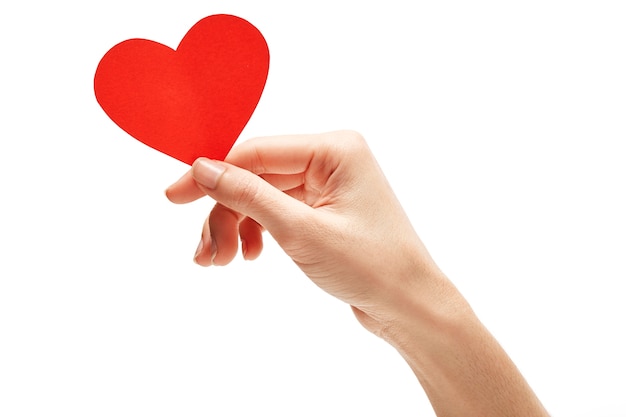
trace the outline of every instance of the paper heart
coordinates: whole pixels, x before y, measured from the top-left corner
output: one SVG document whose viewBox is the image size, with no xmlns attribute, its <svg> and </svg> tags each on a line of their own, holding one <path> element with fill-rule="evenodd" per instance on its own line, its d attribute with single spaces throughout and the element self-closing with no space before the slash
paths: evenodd
<svg viewBox="0 0 626 417">
<path fill-rule="evenodd" d="M 104 55 L 95 71 L 94 86 L 96 99 L 105 112 L 119 127 L 138 140 L 155 149 L 190 165 L 200 156 L 223 160 L 254 112 L 265 85 L 269 66 L 269 53 L 266 41 L 258 29 L 245 20 L 232 15 L 214 15 L 202 19 L 189 30 L 175 50 L 156 42 L 143 39 L 130 39 L 117 44 Z"/>
</svg>

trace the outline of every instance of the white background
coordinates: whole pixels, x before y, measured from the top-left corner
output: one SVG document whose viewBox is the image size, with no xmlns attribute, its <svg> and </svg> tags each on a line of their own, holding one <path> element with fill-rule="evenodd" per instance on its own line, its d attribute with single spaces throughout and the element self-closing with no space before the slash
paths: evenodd
<svg viewBox="0 0 626 417">
<path fill-rule="evenodd" d="M 5 416 L 294 416 L 433 416 L 431 407 L 408 367 L 394 350 L 359 326 L 348 308 L 311 284 L 268 237 L 266 252 L 255 263 L 236 259 L 229 267 L 204 269 L 191 262 L 203 220 L 213 203 L 207 199 L 183 207 L 168 203 L 162 192 L 188 168 L 130 138 L 105 116 L 93 96 L 93 75 L 99 59 L 113 44 L 132 37 L 148 38 L 175 47 L 193 23 L 216 12 L 234 14 L 249 20 L 264 33 L 271 52 L 270 74 L 262 100 L 239 140 L 261 135 L 321 132 L 345 127 L 364 134 L 425 244 L 519 367 L 554 416 L 626 416 L 625 352 L 626 206 L 626 12 L 623 1 L 356 1 L 122 1 L 98 2 L 42 1 L 2 2 L 0 13 L 0 415 Z"/>
</svg>

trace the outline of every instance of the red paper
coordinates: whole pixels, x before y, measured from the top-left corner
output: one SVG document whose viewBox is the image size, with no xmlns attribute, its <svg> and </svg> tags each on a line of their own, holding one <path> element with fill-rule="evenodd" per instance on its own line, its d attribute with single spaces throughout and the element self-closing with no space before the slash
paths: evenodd
<svg viewBox="0 0 626 417">
<path fill-rule="evenodd" d="M 202 19 L 191 28 L 175 50 L 156 42 L 143 39 L 130 39 L 115 45 L 102 58 L 95 73 L 94 88 L 97 101 L 112 120 L 130 135 L 149 146 L 190 165 L 200 156 L 223 160 L 226 156 L 256 108 L 266 82 L 269 66 L 269 51 L 265 40 L 260 32 L 246 20 L 230 15 L 214 15 Z"/>
</svg>

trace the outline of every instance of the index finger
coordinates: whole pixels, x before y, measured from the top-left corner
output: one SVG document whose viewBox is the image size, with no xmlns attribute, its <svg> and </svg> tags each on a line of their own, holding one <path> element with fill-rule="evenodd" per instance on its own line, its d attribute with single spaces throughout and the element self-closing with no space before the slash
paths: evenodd
<svg viewBox="0 0 626 417">
<path fill-rule="evenodd" d="M 233 148 L 227 156 L 224 161 L 248 170 L 258 175 L 267 174 L 298 174 L 306 171 L 314 157 L 327 150 L 328 139 L 323 133 L 314 135 L 288 135 L 265 137 L 261 137 L 250 139 Z"/>
<path fill-rule="evenodd" d="M 341 132 L 333 132 L 324 134 L 294 135 L 288 135 L 253 138 L 233 147 L 224 161 L 252 172 L 263 177 L 274 186 L 282 190 L 293 188 L 304 183 L 303 173 L 315 163 L 316 157 L 323 171 L 331 172 L 338 163 L 340 157 L 333 146 L 340 142 L 343 136 Z M 173 203 L 187 203 L 202 197 L 206 194 L 196 185 L 190 171 L 166 190 L 166 195 Z"/>
</svg>

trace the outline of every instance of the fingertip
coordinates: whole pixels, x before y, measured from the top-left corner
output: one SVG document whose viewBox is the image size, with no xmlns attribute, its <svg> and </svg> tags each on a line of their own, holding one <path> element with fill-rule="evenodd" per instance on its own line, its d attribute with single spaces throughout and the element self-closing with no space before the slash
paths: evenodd
<svg viewBox="0 0 626 417">
<path fill-rule="evenodd" d="M 164 193 L 170 202 L 177 204 L 184 204 L 198 199 L 206 195 L 204 191 L 200 189 L 192 175 L 191 170 L 189 170 L 179 179 L 174 183 L 167 187 Z"/>
<path fill-rule="evenodd" d="M 250 241 L 246 240 L 242 240 L 242 252 L 244 260 L 251 261 L 256 259 L 260 256 L 263 247 L 262 240 L 254 240 Z"/>
<path fill-rule="evenodd" d="M 212 255 L 211 264 L 221 266 L 226 265 L 234 259 L 238 249 L 238 236 L 237 232 L 239 219 L 237 214 L 223 206 L 218 204 L 214 208 L 211 213 L 207 222 L 205 222 L 205 227 L 210 231 L 212 248 L 211 251 Z"/>
<path fill-rule="evenodd" d="M 174 199 L 173 201 L 171 194 L 171 189 L 170 191 L 171 186 L 170 186 L 164 190 L 164 194 L 165 196 L 169 201 L 174 203 Z"/>
<path fill-rule="evenodd" d="M 188 202 L 187 200 L 191 200 L 189 199 L 183 199 L 181 196 L 181 191 L 176 188 L 174 183 L 174 185 L 169 186 L 164 192 L 165 196 L 171 203 L 178 204 L 182 204 Z"/>
<path fill-rule="evenodd" d="M 262 227 L 251 218 L 247 217 L 240 223 L 239 228 L 241 243 L 241 248 L 244 260 L 253 260 L 259 257 L 263 248 Z"/>
<path fill-rule="evenodd" d="M 213 265 L 213 260 L 215 256 L 216 250 L 215 243 L 210 234 L 206 239 L 204 233 L 203 233 L 193 258 L 194 262 L 199 265 L 205 267 Z"/>
</svg>

